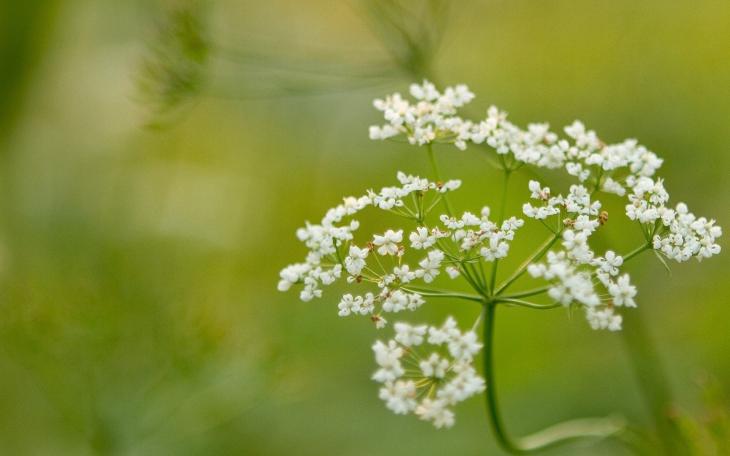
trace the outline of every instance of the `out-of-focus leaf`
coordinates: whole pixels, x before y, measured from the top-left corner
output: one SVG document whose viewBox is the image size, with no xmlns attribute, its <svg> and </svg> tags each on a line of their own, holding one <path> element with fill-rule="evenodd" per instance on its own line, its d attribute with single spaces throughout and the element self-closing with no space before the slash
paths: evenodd
<svg viewBox="0 0 730 456">
<path fill-rule="evenodd" d="M 377 34 L 383 45 L 389 52 L 396 65 L 403 73 L 416 80 L 426 77 L 434 79 L 433 70 L 433 61 L 436 56 L 443 34 L 448 16 L 449 2 L 441 0 L 432 0 L 421 2 L 394 0 L 376 0 L 372 1 L 361 1 L 359 6 L 372 29 Z"/>
<path fill-rule="evenodd" d="M 169 8 L 158 26 L 155 38 L 148 43 L 148 50 L 139 67 L 137 78 L 138 95 L 143 103 L 149 107 L 149 118 L 146 124 L 151 127 L 163 126 L 190 105 L 200 94 L 206 81 L 206 73 L 210 47 L 205 22 L 205 7 L 202 1 L 192 0 L 184 0 Z"/>
</svg>

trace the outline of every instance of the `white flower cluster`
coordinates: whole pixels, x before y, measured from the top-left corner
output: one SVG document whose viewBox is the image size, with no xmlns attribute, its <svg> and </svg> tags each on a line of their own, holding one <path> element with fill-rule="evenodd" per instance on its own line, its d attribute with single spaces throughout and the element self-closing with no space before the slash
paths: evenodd
<svg viewBox="0 0 730 456">
<path fill-rule="evenodd" d="M 571 222 L 577 231 L 592 233 L 600 223 L 599 219 L 591 219 L 590 216 L 598 216 L 602 204 L 598 201 L 591 201 L 590 195 L 587 189 L 581 185 L 572 185 L 567 196 L 551 196 L 550 187 L 542 187 L 539 182 L 531 180 L 528 185 L 531 194 L 531 198 L 540 201 L 539 205 L 534 206 L 528 202 L 523 205 L 523 212 L 527 217 L 539 220 L 544 220 L 553 215 L 560 215 L 562 211 L 573 216 Z"/>
<path fill-rule="evenodd" d="M 460 118 L 455 115 L 456 109 L 470 102 L 475 97 L 464 84 L 447 88 L 442 95 L 431 82 L 424 81 L 422 85 L 413 84 L 410 88 L 410 94 L 417 100 L 413 105 L 398 93 L 388 96 L 385 100 L 379 99 L 374 100 L 374 107 L 383 113 L 388 124 L 381 126 L 371 126 L 369 132 L 370 139 L 386 139 L 404 133 L 411 144 L 423 145 L 439 140 L 453 139 L 458 147 L 466 148 L 465 142 L 468 138 L 468 129 Z"/>
<path fill-rule="evenodd" d="M 568 217 L 563 223 L 569 227 L 562 232 L 562 250 L 547 252 L 547 263 L 537 263 L 528 265 L 528 271 L 534 278 L 544 278 L 552 283 L 547 294 L 555 301 L 567 306 L 575 303 L 585 308 L 587 320 L 593 329 L 621 330 L 622 317 L 614 312 L 615 306 L 635 307 L 636 288 L 631 284 L 627 273 L 618 278 L 619 268 L 623 263 L 623 258 L 612 251 L 607 251 L 603 257 L 596 257 L 588 244 L 589 237 L 603 224 L 599 212 L 600 202 L 591 200 L 586 188 L 581 185 L 572 185 L 567 196 L 550 196 L 550 188 L 544 188 L 536 181 L 530 181 L 529 186 L 532 198 L 542 201 L 542 205 L 536 207 L 527 202 L 522 209 L 528 217 L 542 220 L 548 217 L 565 213 Z M 603 288 L 604 294 L 599 293 L 599 288 Z"/>
<path fill-rule="evenodd" d="M 655 235 L 653 239 L 653 248 L 660 251 L 668 257 L 679 262 L 685 261 L 695 256 L 699 260 L 718 254 L 721 250 L 720 246 L 716 241 L 722 234 L 721 226 L 716 225 L 715 220 L 709 220 L 704 217 L 697 217 L 688 211 L 687 206 L 683 203 L 679 203 L 674 210 L 669 209 L 674 216 L 668 218 L 662 217 L 662 221 L 668 229 L 664 235 Z"/>
<path fill-rule="evenodd" d="M 695 256 L 698 260 L 710 257 L 719 253 L 721 249 L 716 240 L 722 235 L 721 227 L 716 224 L 715 220 L 709 220 L 704 217 L 697 217 L 689 211 L 685 203 L 678 203 L 674 209 L 667 207 L 669 196 L 665 189 L 661 179 L 653 180 L 647 177 L 629 178 L 632 185 L 632 193 L 628 195 L 629 203 L 626 207 L 626 213 L 629 218 L 651 227 L 652 247 L 669 258 L 678 262 L 684 262 Z"/>
<path fill-rule="evenodd" d="M 472 253 L 477 253 L 485 260 L 489 262 L 506 257 L 509 251 L 509 242 L 513 240 L 516 230 L 523 226 L 524 221 L 515 217 L 511 217 L 500 224 L 497 224 L 489 219 L 490 211 L 489 207 L 483 207 L 479 217 L 467 211 L 459 218 L 442 215 L 440 219 L 444 227 L 434 231 L 447 238 L 454 244 L 454 250 L 459 252 L 462 258 L 469 258 Z"/>
<path fill-rule="evenodd" d="M 457 110 L 475 97 L 464 84 L 448 88 L 442 93 L 427 81 L 410 86 L 411 102 L 397 93 L 374 103 L 388 123 L 370 128 L 371 139 L 386 139 L 403 134 L 411 144 L 452 143 L 459 149 L 484 144 L 494 149 L 506 174 L 526 164 L 553 169 L 561 168 L 579 180 L 565 194 L 555 194 L 535 180 L 529 182 L 530 200 L 522 205 L 522 214 L 543 224 L 554 236 L 499 287 L 496 283 L 498 261 L 508 255 L 512 240 L 525 221 L 516 217 L 492 221 L 489 207 L 473 212 L 453 213 L 445 195 L 461 186 L 461 181 L 436 182 L 399 172 L 398 185 L 367 191 L 365 195 L 345 198 L 342 203 L 327 211 L 319 224 L 308 224 L 296 234 L 309 250 L 303 262 L 287 266 L 280 273 L 279 290 L 285 291 L 297 285 L 303 302 L 322 297 L 322 288 L 344 277 L 350 289 L 339 299 L 338 312 L 341 317 L 356 315 L 369 317 L 378 329 L 388 325 L 383 315 L 416 310 L 425 303 L 424 297 L 460 298 L 491 306 L 504 303 L 536 308 L 541 305 L 519 299 L 545 293 L 560 305 L 584 308 L 588 324 L 595 329 L 620 330 L 622 324 L 621 307 L 635 307 L 637 291 L 628 274 L 621 272 L 625 261 L 648 247 L 675 261 L 708 258 L 720 252 L 721 228 L 712 220 L 693 215 L 683 203 L 671 207 L 663 179 L 653 177 L 663 160 L 633 140 L 607 145 L 578 120 L 564 129 L 565 139 L 550 130 L 548 123 L 532 123 L 524 130 L 509 122 L 506 113 L 490 106 L 483 121 L 461 119 Z M 485 381 L 477 375 L 472 363 L 481 346 L 474 331 L 461 332 L 451 316 L 441 327 L 395 323 L 395 339 L 373 345 L 378 369 L 372 378 L 381 384 L 380 397 L 395 414 L 414 414 L 438 427 L 450 427 L 455 420 L 452 406 L 485 389 Z M 626 198 L 625 215 L 640 226 L 646 243 L 624 257 L 609 249 L 600 257 L 589 246 L 590 237 L 605 225 L 608 216 L 594 196 L 599 191 Z M 368 207 L 409 219 L 408 228 L 392 227 L 358 240 L 354 237 L 361 223 L 353 217 Z M 454 279 L 462 277 L 478 294 L 427 288 L 444 276 Z M 525 273 L 548 282 L 546 286 L 512 294 L 505 291 Z M 447 213 L 427 220 L 438 203 L 444 203 Z M 492 262 L 491 278 L 487 277 L 483 265 Z"/>
<path fill-rule="evenodd" d="M 379 329 L 388 323 L 383 314 L 417 310 L 425 300 L 413 287 L 418 281 L 430 285 L 444 270 L 451 279 L 461 276 L 465 264 L 481 260 L 492 261 L 508 256 L 510 242 L 514 239 L 515 233 L 523 224 L 523 220 L 512 217 L 498 224 L 489 219 L 490 211 L 488 207 L 482 208 L 479 216 L 467 211 L 458 218 L 442 214 L 439 219 L 442 225 L 430 228 L 424 225 L 419 210 L 431 207 L 440 200 L 439 196 L 460 186 L 459 180 L 438 184 L 421 178 L 398 173 L 400 187 L 385 187 L 379 192 L 369 191 L 366 196 L 345 198 L 344 203 L 328 211 L 319 226 L 310 224 L 298 231 L 298 237 L 310 249 L 305 262 L 287 266 L 280 274 L 279 290 L 285 291 L 295 284 L 303 284 L 300 297 L 304 302 L 322 296 L 322 286 L 331 284 L 344 275 L 348 283 L 360 286 L 363 291 L 343 294 L 338 306 L 340 316 L 368 315 Z M 419 225 L 405 237 L 404 231 L 391 229 L 373 236 L 366 243 L 357 245 L 353 233 L 359 226 L 359 221 L 349 218 L 368 205 L 387 211 L 400 210 L 399 214 L 412 217 Z M 408 250 L 414 255 L 424 251 L 411 265 L 406 259 Z M 430 203 L 421 204 L 429 191 L 438 196 Z M 415 204 L 406 198 L 413 194 L 417 195 Z"/>
<path fill-rule="evenodd" d="M 370 206 L 418 220 L 439 201 L 444 193 L 457 189 L 461 182 L 453 180 L 445 183 L 437 183 L 399 172 L 397 177 L 401 185 L 383 188 L 380 192 L 368 191 L 365 196 L 344 198 L 343 203 L 329 210 L 318 225 L 310 224 L 298 230 L 296 234 L 309 250 L 304 262 L 287 266 L 280 272 L 279 290 L 286 291 L 296 284 L 304 285 L 299 296 L 304 302 L 322 296 L 322 287 L 333 283 L 345 274 L 349 283 L 369 283 L 377 285 L 371 292 L 355 295 L 349 293 L 342 296 L 338 306 L 340 315 L 370 315 L 377 327 L 383 327 L 388 322 L 379 314 L 383 312 L 396 312 L 418 309 L 425 301 L 418 292 L 408 291 L 405 286 L 417 280 L 430 284 L 441 271 L 445 257 L 443 252 L 435 248 L 428 251 L 418 263 L 418 267 L 413 268 L 404 261 L 405 247 L 402 230 L 387 229 L 383 234 L 375 234 L 362 248 L 354 243 L 354 233 L 359 227 L 359 222 L 351 217 L 363 209 Z M 415 238 L 418 231 L 410 236 L 414 249 L 427 249 L 435 244 L 435 238 L 449 236 L 448 232 L 428 234 L 420 244 Z M 426 201 L 430 192 L 435 195 L 431 201 Z"/>
<path fill-rule="evenodd" d="M 696 256 L 699 260 L 721 252 L 716 240 L 721 236 L 721 230 L 714 220 L 694 216 L 682 202 L 673 209 L 667 206 L 669 198 L 662 181 L 652 177 L 664 161 L 633 138 L 614 144 L 605 144 L 593 130 L 588 130 L 582 122 L 576 121 L 563 129 L 567 137 L 563 139 L 549 129 L 548 123 L 532 123 L 524 130 L 508 121 L 506 113 L 493 106 L 488 109 L 484 120 L 474 122 L 459 117 L 456 109 L 473 99 L 474 95 L 463 85 L 448 89 L 442 94 L 427 80 L 421 85 L 411 85 L 411 93 L 418 101 L 413 105 L 396 94 L 375 102 L 375 107 L 384 112 L 387 125 L 380 127 L 371 127 L 371 139 L 385 139 L 404 133 L 411 143 L 421 145 L 437 141 L 451 143 L 463 150 L 470 144 L 487 144 L 503 157 L 511 157 L 514 163 L 525 163 L 544 168 L 562 168 L 585 184 L 604 192 L 629 197 L 626 212 L 628 217 L 645 225 L 645 234 L 652 239 L 654 248 L 670 259 L 681 262 Z M 533 210 L 526 206 L 525 214 L 532 218 L 543 219 L 556 213 L 555 205 L 548 204 Z"/>
<path fill-rule="evenodd" d="M 486 389 L 484 379 L 479 376 L 473 366 L 473 359 L 482 347 L 473 331 L 461 332 L 453 318 L 449 317 L 441 327 L 422 325 L 416 326 L 399 322 L 394 325 L 396 335 L 394 339 L 387 342 L 376 341 L 372 348 L 378 368 L 372 378 L 383 385 L 378 395 L 395 414 L 406 414 L 413 413 L 423 420 L 431 422 L 436 428 L 451 427 L 454 423 L 454 413 L 451 407 Z M 433 347 L 426 349 L 427 344 Z"/>
<path fill-rule="evenodd" d="M 395 313 L 405 310 L 415 310 L 425 302 L 417 292 L 408 291 L 412 282 L 419 280 L 426 284 L 431 284 L 444 269 L 451 280 L 459 277 L 465 265 L 481 260 L 492 261 L 505 257 L 509 250 L 509 242 L 514 239 L 515 231 L 523 225 L 523 221 L 514 217 L 509 218 L 499 225 L 489 220 L 489 208 L 484 207 L 479 217 L 467 211 L 459 218 L 441 215 L 442 226 L 431 228 L 419 226 L 407 236 L 413 251 L 426 250 L 426 255 L 413 267 L 405 261 L 406 248 L 403 242 L 403 230 L 388 230 L 381 235 L 375 235 L 370 243 L 362 248 L 350 243 L 349 254 L 343 259 L 349 283 L 373 283 L 377 285 L 377 291 L 359 295 L 345 294 L 339 304 L 339 316 L 360 315 L 372 315 L 377 327 L 382 327 L 387 323 L 381 312 Z M 392 256 L 392 268 L 388 268 L 378 256 Z M 373 251 L 375 259 L 370 258 Z"/>
</svg>

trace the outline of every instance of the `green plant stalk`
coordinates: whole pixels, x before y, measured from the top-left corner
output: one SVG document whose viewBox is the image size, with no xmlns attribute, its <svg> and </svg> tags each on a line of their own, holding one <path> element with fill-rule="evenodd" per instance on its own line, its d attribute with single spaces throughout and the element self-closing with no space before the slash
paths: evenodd
<svg viewBox="0 0 730 456">
<path fill-rule="evenodd" d="M 422 289 L 417 287 L 410 287 L 406 286 L 401 289 L 411 292 L 414 292 L 426 297 L 443 298 L 453 298 L 472 301 L 477 302 L 483 302 L 483 297 L 479 295 L 474 295 L 466 293 L 462 293 L 446 291 Z"/>
<path fill-rule="evenodd" d="M 492 303 L 485 303 L 484 311 L 485 315 L 483 329 L 484 355 L 484 373 L 486 384 L 486 404 L 492 430 L 502 448 L 512 453 L 520 453 L 521 449 L 514 443 L 510 439 L 507 435 L 499 412 L 496 394 L 496 384 L 494 376 L 495 371 L 494 368 L 493 356 L 495 312 L 496 306 Z"/>
<path fill-rule="evenodd" d="M 504 282 L 495 292 L 495 295 L 499 295 L 509 287 L 514 282 L 526 272 L 529 265 L 542 257 L 554 244 L 560 237 L 561 233 L 558 232 L 544 242 L 538 249 L 536 253 L 523 262 L 511 277 Z"/>
<path fill-rule="evenodd" d="M 562 303 L 544 304 L 538 304 L 518 299 L 510 298 L 498 298 L 497 302 L 512 306 L 517 306 L 541 310 L 547 310 L 562 307 Z"/>
<path fill-rule="evenodd" d="M 501 224 L 504 220 L 504 215 L 506 210 L 507 200 L 508 187 L 512 170 L 505 168 L 504 171 L 504 175 L 502 191 L 500 207 L 498 218 L 498 223 Z"/>
<path fill-rule="evenodd" d="M 442 178 L 441 178 L 438 165 L 436 160 L 435 155 L 432 144 L 428 142 L 427 147 L 429 159 L 432 169 L 435 178 L 437 182 L 443 182 Z M 449 216 L 453 216 L 453 212 L 447 195 L 445 193 L 443 196 L 443 202 Z"/>
<path fill-rule="evenodd" d="M 512 454 L 522 454 L 545 449 L 567 443 L 577 439 L 590 438 L 604 438 L 620 432 L 625 426 L 624 420 L 618 417 L 591 418 L 566 421 L 549 427 L 545 429 L 519 439 L 512 439 L 507 433 L 499 411 L 499 407 L 497 399 L 496 372 L 494 365 L 494 340 L 495 314 L 497 301 L 485 301 L 483 310 L 484 318 L 483 332 L 484 352 L 483 364 L 486 386 L 485 395 L 487 412 L 492 430 L 501 448 Z"/>
<path fill-rule="evenodd" d="M 504 171 L 505 172 L 504 176 L 500 208 L 499 212 L 498 225 L 502 223 L 504 219 L 504 214 L 506 206 L 508 189 L 509 179 L 511 175 L 511 171 L 502 162 Z M 489 284 L 489 290 L 495 290 L 497 276 L 497 272 L 499 261 L 499 259 L 495 259 L 492 265 Z"/>
</svg>

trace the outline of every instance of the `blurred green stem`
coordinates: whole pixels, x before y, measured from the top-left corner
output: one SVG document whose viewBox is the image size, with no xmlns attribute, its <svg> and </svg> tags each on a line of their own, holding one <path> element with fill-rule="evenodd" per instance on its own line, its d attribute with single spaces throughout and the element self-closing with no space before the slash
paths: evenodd
<svg viewBox="0 0 730 456">
<path fill-rule="evenodd" d="M 636 308 L 626 317 L 623 329 L 620 333 L 625 345 L 633 371 L 640 388 L 645 403 L 651 414 L 663 454 L 670 455 L 686 455 L 690 453 L 686 442 L 682 439 L 681 432 L 676 422 L 672 417 L 672 400 L 670 387 L 657 350 L 643 319 L 642 308 Z"/>
<path fill-rule="evenodd" d="M 689 454 L 687 443 L 682 439 L 680 430 L 677 424 L 671 417 L 672 402 L 670 386 L 655 345 L 643 320 L 642 308 L 637 308 L 627 316 L 621 335 L 635 376 L 641 390 L 643 399 L 651 414 L 664 454 L 671 455 L 682 455 Z M 646 243 L 624 256 L 625 262 L 643 252 L 652 248 L 651 237 Z"/>
</svg>

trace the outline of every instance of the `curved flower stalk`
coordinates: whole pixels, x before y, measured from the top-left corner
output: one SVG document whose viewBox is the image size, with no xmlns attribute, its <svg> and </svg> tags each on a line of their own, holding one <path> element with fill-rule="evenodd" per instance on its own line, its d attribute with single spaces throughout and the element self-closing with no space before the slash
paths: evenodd
<svg viewBox="0 0 730 456">
<path fill-rule="evenodd" d="M 548 124 L 530 124 L 525 131 L 509 122 L 505 113 L 491 106 L 485 119 L 474 121 L 462 119 L 457 111 L 475 97 L 463 84 L 440 92 L 428 81 L 411 87 L 412 102 L 396 93 L 374 103 L 388 123 L 370 128 L 371 139 L 387 139 L 402 135 L 413 145 L 425 146 L 434 169 L 435 181 L 398 172 L 399 185 L 348 198 L 327 212 L 319 225 L 308 224 L 296 233 L 309 250 L 304 261 L 284 268 L 278 288 L 284 291 L 296 285 L 304 302 L 322 296 L 322 287 L 343 278 L 349 287 L 337 305 L 339 316 L 367 315 L 378 329 L 386 327 L 391 314 L 419 309 L 433 299 L 447 298 L 475 302 L 483 308 L 474 328 L 483 320 L 483 339 L 480 343 L 474 330 L 463 332 L 452 317 L 442 327 L 395 322 L 395 338 L 372 346 L 379 368 L 372 378 L 382 384 L 380 395 L 389 409 L 399 414 L 412 413 L 440 428 L 455 424 L 453 405 L 484 390 L 492 428 L 501 446 L 510 452 L 527 452 L 585 437 L 604 437 L 622 429 L 621 419 L 609 418 L 567 421 L 516 441 L 507 436 L 498 407 L 493 359 L 495 318 L 497 306 L 519 306 L 540 310 L 564 307 L 583 309 L 588 325 L 597 330 L 620 331 L 623 310 L 637 306 L 637 289 L 622 269 L 627 261 L 644 251 L 653 250 L 664 258 L 679 261 L 712 257 L 721 250 L 716 240 L 723 234 L 713 220 L 694 216 L 682 202 L 672 208 L 662 180 L 653 176 L 663 161 L 634 140 L 608 146 L 578 121 L 565 128 L 565 139 L 550 130 Z M 505 175 L 504 191 L 496 218 L 488 207 L 456 214 L 451 207 L 448 194 L 460 187 L 460 181 L 441 181 L 432 150 L 433 143 L 452 144 L 462 150 L 486 145 L 495 151 Z M 620 254 L 611 249 L 598 254 L 590 247 L 592 235 L 607 228 L 608 215 L 595 195 L 607 193 L 626 198 L 625 215 L 638 225 L 645 241 L 631 252 Z M 562 168 L 573 182 L 565 193 L 556 194 L 536 180 L 529 182 L 522 210 L 525 219 L 503 216 L 510 174 L 524 165 L 553 169 Z M 501 282 L 497 282 L 500 260 L 509 254 L 511 242 L 519 241 L 518 231 L 526 222 L 542 224 L 548 233 L 545 242 Z M 353 217 L 366 207 L 398 216 L 402 223 L 356 240 L 355 233 L 361 224 Z M 437 278 L 465 282 L 475 293 L 432 287 Z M 545 281 L 542 287 L 519 291 L 512 289 L 525 274 Z M 484 347 L 483 379 L 472 366 L 473 356 Z M 536 303 L 531 299 L 544 293 L 554 304 Z M 446 213 L 435 211 L 440 204 Z"/>
</svg>

